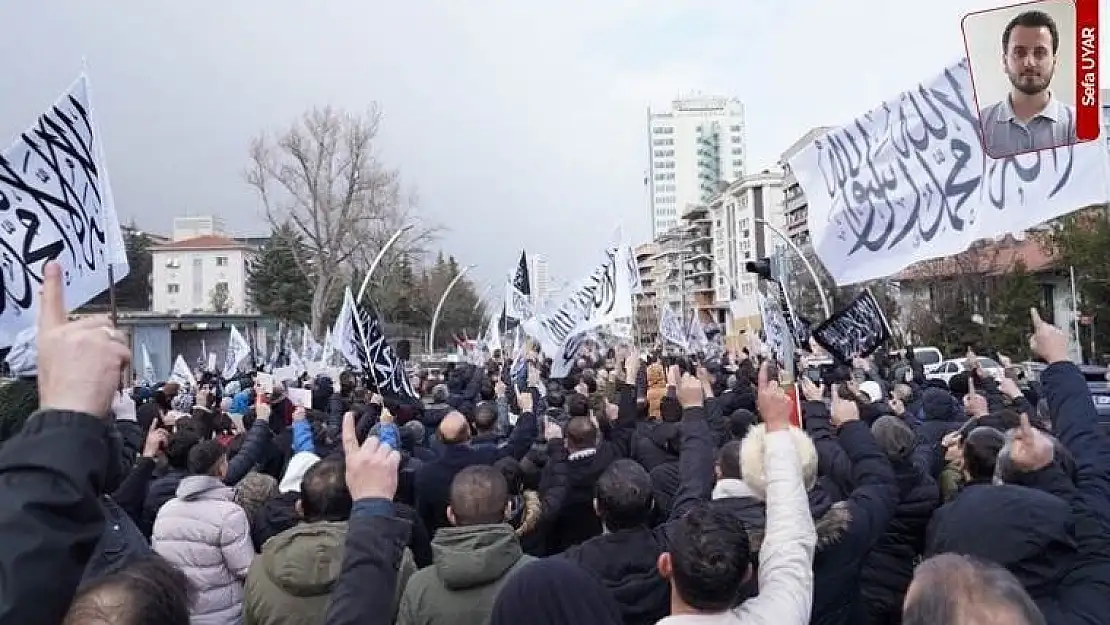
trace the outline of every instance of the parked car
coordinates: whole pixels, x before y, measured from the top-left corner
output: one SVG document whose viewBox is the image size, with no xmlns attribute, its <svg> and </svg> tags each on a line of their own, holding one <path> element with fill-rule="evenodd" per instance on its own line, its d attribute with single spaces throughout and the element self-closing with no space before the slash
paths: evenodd
<svg viewBox="0 0 1110 625">
<path fill-rule="evenodd" d="M 937 365 L 926 373 L 927 379 L 939 379 L 948 382 L 956 375 L 967 370 L 966 362 L 966 358 L 953 359 L 946 360 Z M 979 367 L 997 379 L 999 379 L 1003 376 L 1005 371 L 1002 365 L 998 362 L 990 358 L 984 357 L 978 357 Z"/>
<path fill-rule="evenodd" d="M 1099 417 L 1100 423 L 1105 431 L 1110 432 L 1110 383 L 1107 379 L 1108 367 L 1093 365 L 1078 365 L 1084 375 Z M 1040 376 L 1047 367 L 1045 363 L 1031 362 L 1025 362 L 1020 365 L 1025 374 L 1025 380 L 1040 380 Z"/>
<path fill-rule="evenodd" d="M 943 353 L 938 348 L 930 346 L 914 347 L 914 358 L 918 363 L 922 365 L 923 369 L 927 373 L 944 361 Z M 905 356 L 905 350 L 898 350 L 893 353 L 900 356 Z"/>
</svg>

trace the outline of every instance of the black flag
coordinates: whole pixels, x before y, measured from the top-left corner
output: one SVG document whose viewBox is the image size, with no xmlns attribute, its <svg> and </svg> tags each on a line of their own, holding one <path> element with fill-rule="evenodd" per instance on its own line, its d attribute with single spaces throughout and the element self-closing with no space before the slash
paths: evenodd
<svg viewBox="0 0 1110 625">
<path fill-rule="evenodd" d="M 522 295 L 531 296 L 531 291 L 530 286 L 531 282 L 526 250 L 522 250 L 518 265 L 514 275 L 512 283 L 514 288 L 518 290 Z M 500 325 L 502 333 L 508 332 L 516 327 L 519 323 L 519 321 L 506 315 L 504 306 L 503 306 Z"/>
<path fill-rule="evenodd" d="M 889 325 L 879 304 L 870 291 L 865 289 L 849 305 L 826 320 L 812 331 L 812 337 L 819 344 L 837 361 L 844 364 L 851 364 L 853 357 L 865 358 L 891 339 L 891 334 Z"/>
<path fill-rule="evenodd" d="M 380 317 L 369 304 L 360 306 L 356 305 L 356 315 L 353 321 L 356 335 L 355 350 L 368 383 L 372 383 L 380 395 L 403 400 L 419 400 L 419 396 L 411 386 L 404 364 L 394 349 L 386 340 Z"/>
</svg>

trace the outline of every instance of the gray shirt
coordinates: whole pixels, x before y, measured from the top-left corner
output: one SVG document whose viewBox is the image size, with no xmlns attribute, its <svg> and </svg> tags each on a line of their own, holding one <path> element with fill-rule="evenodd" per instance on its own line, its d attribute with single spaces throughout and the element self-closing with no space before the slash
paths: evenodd
<svg viewBox="0 0 1110 625">
<path fill-rule="evenodd" d="M 1076 142 L 1075 124 L 1076 114 L 1075 108 L 1051 97 L 1045 108 L 1031 119 L 1024 123 L 1015 116 L 1009 97 L 985 108 L 980 113 L 980 118 L 985 150 L 989 156 L 996 158 L 1005 157 L 1020 153 L 1068 145 Z"/>
</svg>

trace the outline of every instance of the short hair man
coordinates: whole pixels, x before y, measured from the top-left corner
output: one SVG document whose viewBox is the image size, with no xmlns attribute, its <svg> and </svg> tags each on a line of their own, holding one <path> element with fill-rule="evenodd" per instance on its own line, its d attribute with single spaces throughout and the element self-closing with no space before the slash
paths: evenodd
<svg viewBox="0 0 1110 625">
<path fill-rule="evenodd" d="M 331 590 L 340 573 L 347 533 L 347 522 L 351 513 L 352 499 L 345 480 L 345 463 L 343 458 L 331 457 L 318 461 L 306 471 L 300 485 L 300 497 L 295 506 L 301 523 L 267 540 L 260 555 L 253 559 L 245 583 L 243 607 L 247 622 L 263 625 L 277 625 L 294 622 L 322 622 L 331 598 Z M 399 571 L 400 575 L 392 609 L 396 613 L 404 583 L 416 568 L 410 553 L 406 549 Z"/>
<path fill-rule="evenodd" d="M 433 539 L 433 564 L 415 573 L 405 587 L 397 622 L 401 625 L 481 625 L 489 622 L 495 598 L 504 582 L 533 558 L 524 554 L 514 528 L 505 521 L 510 499 L 508 483 L 499 468 L 486 465 L 473 465 L 461 470 L 453 479 L 450 489 L 450 502 L 446 512 L 453 526 L 439 528 Z"/>
<path fill-rule="evenodd" d="M 1045 619 L 1018 579 L 1003 567 L 965 555 L 948 553 L 932 557 L 919 565 L 907 593 L 903 610 L 903 624 L 908 625 L 1045 625 Z"/>
<path fill-rule="evenodd" d="M 996 159 L 1020 153 L 1068 145 L 1075 142 L 1075 108 L 1056 99 L 1049 89 L 1057 64 L 1060 39 L 1058 27 L 1052 17 L 1042 11 L 1032 10 L 1021 13 L 1008 23 L 1002 34 L 1003 67 L 1012 86 L 1007 98 L 984 108 L 979 114 L 985 152 Z"/>
</svg>

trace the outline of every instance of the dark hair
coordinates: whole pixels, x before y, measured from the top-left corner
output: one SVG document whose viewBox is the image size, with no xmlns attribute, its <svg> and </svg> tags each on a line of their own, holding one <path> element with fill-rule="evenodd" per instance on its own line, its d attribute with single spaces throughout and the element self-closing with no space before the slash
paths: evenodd
<svg viewBox="0 0 1110 625">
<path fill-rule="evenodd" d="M 70 605 L 63 625 L 84 625 L 90 623 L 111 623 L 115 625 L 189 625 L 193 593 L 191 584 L 183 572 L 157 554 L 147 554 L 131 561 L 120 571 L 96 579 L 80 590 Z"/>
<path fill-rule="evenodd" d="M 569 417 L 584 417 L 589 415 L 589 398 L 576 392 L 571 394 L 566 401 L 566 411 Z"/>
<path fill-rule="evenodd" d="M 524 489 L 524 471 L 520 462 L 510 456 L 508 456 L 497 461 L 493 466 L 497 468 L 505 479 L 510 493 L 513 494 L 518 494 Z"/>
<path fill-rule="evenodd" d="M 1052 42 L 1052 53 L 1057 54 L 1059 46 L 1059 30 L 1053 18 L 1045 12 L 1038 10 L 1030 10 L 1022 13 L 1013 18 L 1004 29 L 1002 37 L 1002 48 L 1004 53 L 1008 53 L 1008 46 L 1012 32 L 1018 26 L 1026 28 L 1048 28 Z"/>
<path fill-rule="evenodd" d="M 962 554 L 944 553 L 933 557 L 921 563 L 915 571 L 913 586 L 914 591 L 907 595 L 902 620 L 903 625 L 921 625 L 975 623 L 1007 623 L 1011 625 L 1046 625 L 1046 620 L 1021 583 L 1013 574 L 999 565 Z"/>
<path fill-rule="evenodd" d="M 195 432 L 187 428 L 185 429 L 177 430 L 170 435 L 165 446 L 165 457 L 170 468 L 180 470 L 188 470 L 188 462 L 191 449 L 197 445 L 200 441 L 199 437 Z"/>
<path fill-rule="evenodd" d="M 650 520 L 654 504 L 651 477 L 643 466 L 631 459 L 621 459 L 614 462 L 604 471 L 598 480 L 595 489 L 598 515 L 608 530 L 615 531 L 634 528 L 645 524 Z"/>
<path fill-rule="evenodd" d="M 563 390 L 554 385 L 550 385 L 545 399 L 548 407 L 557 409 L 565 407 L 565 396 Z"/>
<path fill-rule="evenodd" d="M 217 465 L 226 455 L 226 450 L 219 442 L 212 440 L 207 440 L 194 445 L 188 453 L 187 469 L 191 475 L 210 475 L 212 471 Z"/>
<path fill-rule="evenodd" d="M 971 480 L 989 480 L 993 479 L 999 453 L 1006 442 L 1005 435 L 993 428 L 985 426 L 980 426 L 971 430 L 964 441 L 963 452 L 964 469 Z"/>
<path fill-rule="evenodd" d="M 733 440 L 728 442 L 719 450 L 717 458 L 717 465 L 723 479 L 742 479 L 742 472 L 740 460 L 740 453 L 742 445 L 742 441 L 738 440 Z"/>
<path fill-rule="evenodd" d="M 598 429 L 593 422 L 588 416 L 576 416 L 567 421 L 565 433 L 567 448 L 573 452 L 596 447 L 598 443 Z"/>
<path fill-rule="evenodd" d="M 352 498 L 345 481 L 345 463 L 342 457 L 333 456 L 321 460 L 309 468 L 305 473 L 301 481 L 300 492 L 301 511 L 306 522 L 329 521 L 345 521 L 349 519 L 352 505 Z"/>
<path fill-rule="evenodd" d="M 672 580 L 675 592 L 691 607 L 701 612 L 720 612 L 734 606 L 751 565 L 750 545 L 744 523 L 726 509 L 704 503 L 695 507 L 679 520 L 668 546 L 672 568 Z"/>
<path fill-rule="evenodd" d="M 729 431 L 734 440 L 741 440 L 745 437 L 752 426 L 756 424 L 757 420 L 755 414 L 750 410 L 743 408 L 738 408 L 731 413 L 728 422 Z"/>
<path fill-rule="evenodd" d="M 495 385 L 489 378 L 483 378 L 479 384 L 479 398 L 483 401 L 492 401 L 496 399 Z"/>
<path fill-rule="evenodd" d="M 450 393 L 447 386 L 444 384 L 437 384 L 432 391 L 432 403 L 447 404 L 450 397 Z"/>
<path fill-rule="evenodd" d="M 475 427 L 478 431 L 483 432 L 491 431 L 496 427 L 498 417 L 495 405 L 487 401 L 482 401 L 476 407 L 474 413 L 474 419 Z"/>
<path fill-rule="evenodd" d="M 666 395 L 661 399 L 660 406 L 661 417 L 663 422 L 676 423 L 681 421 L 683 411 L 681 405 L 676 397 Z"/>
<path fill-rule="evenodd" d="M 500 470 L 489 465 L 473 465 L 462 470 L 452 480 L 450 492 L 450 505 L 456 526 L 466 526 L 503 523 L 505 519 L 505 512 L 509 497 L 508 485 Z"/>
</svg>

